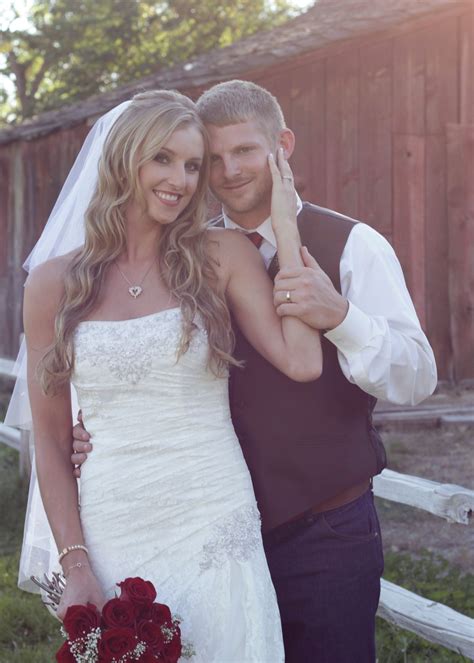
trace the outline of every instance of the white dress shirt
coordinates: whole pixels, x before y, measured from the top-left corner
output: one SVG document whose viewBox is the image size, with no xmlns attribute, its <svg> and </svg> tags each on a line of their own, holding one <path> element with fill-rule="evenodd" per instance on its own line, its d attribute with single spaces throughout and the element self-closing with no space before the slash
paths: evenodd
<svg viewBox="0 0 474 663">
<path fill-rule="evenodd" d="M 401 266 L 392 247 L 384 237 L 368 225 L 358 222 L 350 233 L 340 260 L 341 295 L 350 302 L 347 315 L 341 324 L 323 335 L 337 347 L 340 367 L 346 378 L 366 392 L 378 398 L 395 403 L 415 405 L 431 394 L 437 385 L 437 373 L 435 359 L 430 345 L 421 327 L 405 283 Z M 259 249 L 267 269 L 277 249 L 276 240 L 269 216 L 255 231 L 260 233 L 264 239 Z M 248 232 L 233 221 L 223 213 L 225 227 Z M 298 199 L 298 214 L 302 208 L 302 203 Z"/>
</svg>

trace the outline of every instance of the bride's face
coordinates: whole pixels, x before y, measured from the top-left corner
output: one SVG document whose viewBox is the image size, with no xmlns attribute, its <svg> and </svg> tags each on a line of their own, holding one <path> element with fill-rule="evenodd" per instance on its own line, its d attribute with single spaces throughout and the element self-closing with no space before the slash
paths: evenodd
<svg viewBox="0 0 474 663">
<path fill-rule="evenodd" d="M 188 205 L 197 188 L 204 155 L 204 140 L 198 128 L 193 125 L 176 130 L 160 150 L 153 160 L 141 167 L 139 173 L 139 181 L 145 200 L 147 217 L 152 221 L 162 224 L 172 223 L 183 211 Z"/>
</svg>

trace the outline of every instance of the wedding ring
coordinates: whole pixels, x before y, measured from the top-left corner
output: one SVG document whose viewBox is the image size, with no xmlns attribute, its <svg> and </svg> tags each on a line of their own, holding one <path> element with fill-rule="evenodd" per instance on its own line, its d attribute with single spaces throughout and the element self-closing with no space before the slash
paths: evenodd
<svg viewBox="0 0 474 663">
<path fill-rule="evenodd" d="M 288 291 L 286 293 L 285 299 L 287 303 L 291 303 L 291 293 L 292 292 Z"/>
<path fill-rule="evenodd" d="M 284 180 L 286 179 L 290 181 L 293 181 L 293 177 L 289 176 L 282 176 L 283 181 Z"/>
</svg>

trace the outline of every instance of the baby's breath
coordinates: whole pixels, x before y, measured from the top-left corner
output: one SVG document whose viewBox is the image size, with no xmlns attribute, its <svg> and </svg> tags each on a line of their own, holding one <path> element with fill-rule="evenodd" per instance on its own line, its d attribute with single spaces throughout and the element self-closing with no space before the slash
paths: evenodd
<svg viewBox="0 0 474 663">
<path fill-rule="evenodd" d="M 146 644 L 140 640 L 132 651 L 125 654 L 119 659 L 112 659 L 112 663 L 127 663 L 130 661 L 139 661 L 141 656 L 146 650 Z"/>
<path fill-rule="evenodd" d="M 99 626 L 89 632 L 83 637 L 81 637 L 69 642 L 69 646 L 71 653 L 74 657 L 76 663 L 96 663 L 98 659 L 98 643 L 101 637 L 101 630 Z"/>
<path fill-rule="evenodd" d="M 165 643 L 167 644 L 172 641 L 177 634 L 180 621 L 179 619 L 175 617 L 169 626 L 162 626 L 161 631 L 163 635 Z"/>
<path fill-rule="evenodd" d="M 173 639 L 178 633 L 178 628 L 180 624 L 183 620 L 179 615 L 175 615 L 173 618 L 170 626 L 162 626 L 161 630 L 166 644 L 170 643 Z M 195 650 L 192 644 L 188 643 L 182 643 L 181 659 L 182 658 L 186 659 L 190 658 L 196 654 Z"/>
<path fill-rule="evenodd" d="M 69 642 L 69 647 L 71 652 L 75 659 L 76 663 L 97 663 L 98 659 L 98 645 L 101 635 L 101 628 L 96 628 L 85 636 Z M 139 661 L 141 657 L 146 651 L 146 643 L 142 641 L 138 641 L 133 650 L 128 652 L 118 659 L 113 658 L 111 663 L 128 663 L 131 661 Z"/>
<path fill-rule="evenodd" d="M 182 646 L 181 657 L 187 659 L 192 657 L 196 655 L 196 652 L 192 644 L 188 643 L 182 643 Z"/>
</svg>

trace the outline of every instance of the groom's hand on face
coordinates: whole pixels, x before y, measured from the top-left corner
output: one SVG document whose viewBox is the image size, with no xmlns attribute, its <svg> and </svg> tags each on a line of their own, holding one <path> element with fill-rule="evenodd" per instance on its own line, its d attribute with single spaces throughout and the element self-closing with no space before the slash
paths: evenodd
<svg viewBox="0 0 474 663">
<path fill-rule="evenodd" d="M 284 268 L 276 276 L 274 286 L 274 303 L 278 316 L 284 316 L 291 315 L 299 318 L 313 328 L 326 331 L 335 328 L 344 320 L 349 306 L 348 302 L 334 287 L 331 280 L 308 251 L 307 247 L 302 247 L 301 251 L 304 267 Z"/>
<path fill-rule="evenodd" d="M 71 461 L 74 467 L 73 474 L 74 478 L 79 478 L 81 475 L 81 466 L 87 458 L 87 454 L 92 450 L 92 445 L 90 442 L 90 436 L 84 428 L 81 411 L 78 412 L 78 419 L 79 423 L 74 426 L 73 431 L 73 452 L 71 456 Z"/>
</svg>

